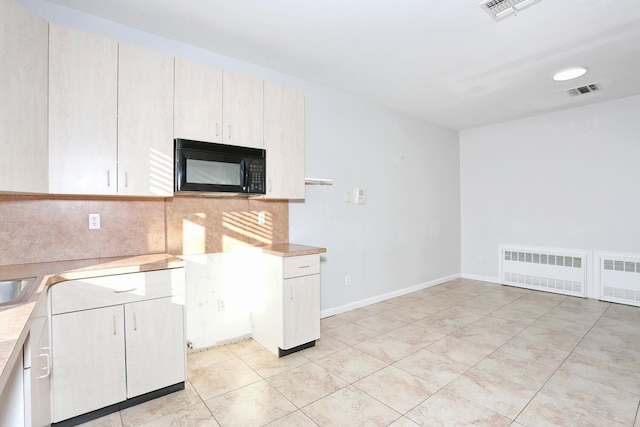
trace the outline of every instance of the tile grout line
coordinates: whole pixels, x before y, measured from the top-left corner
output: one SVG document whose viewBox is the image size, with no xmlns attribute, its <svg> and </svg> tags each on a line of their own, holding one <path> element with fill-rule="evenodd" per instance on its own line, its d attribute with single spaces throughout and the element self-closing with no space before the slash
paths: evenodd
<svg viewBox="0 0 640 427">
<path fill-rule="evenodd" d="M 518 418 L 531 403 L 535 398 L 540 393 L 544 394 L 543 389 L 560 369 L 562 366 L 573 353 L 574 351 L 580 344 L 597 323 L 604 315 L 608 310 L 610 306 L 609 305 L 598 318 L 591 326 L 588 331 L 584 334 L 578 343 L 569 351 L 567 355 L 544 383 L 538 390 L 525 406 L 518 414 L 514 419 L 514 422 Z M 560 399 L 567 401 L 561 398 L 557 398 Z"/>
<path fill-rule="evenodd" d="M 330 347 L 332 351 L 320 358 L 313 360 L 301 353 L 306 361 L 301 365 L 295 366 L 290 368 L 288 367 L 283 371 L 267 377 L 262 375 L 247 362 L 238 354 L 231 350 L 235 359 L 241 360 L 245 366 L 249 368 L 260 380 L 251 382 L 242 386 L 225 392 L 211 399 L 234 392 L 263 381 L 268 386 L 276 391 L 278 395 L 282 397 L 293 406 L 295 410 L 265 424 L 269 424 L 293 414 L 299 412 L 311 421 L 315 425 L 319 425 L 316 421 L 305 413 L 303 409 L 321 400 L 333 395 L 350 387 L 365 395 L 399 415 L 393 423 L 404 418 L 413 421 L 413 420 L 406 415 L 424 403 L 432 397 L 443 390 L 454 381 L 467 373 L 472 369 L 476 368 L 483 362 L 502 349 L 517 338 L 536 345 L 553 348 L 558 348 L 522 338 L 518 338 L 521 334 L 537 322 L 546 317 L 552 311 L 569 299 L 566 297 L 560 302 L 551 307 L 531 323 L 527 324 L 524 328 L 469 367 L 465 362 L 466 367 L 465 371 L 459 374 L 446 384 L 442 386 L 437 385 L 397 366 L 395 364 L 423 350 L 428 351 L 428 347 L 449 337 L 453 337 L 453 335 L 459 331 L 472 325 L 478 321 L 487 318 L 493 318 L 513 322 L 513 320 L 492 316 L 494 312 L 515 302 L 520 301 L 528 295 L 532 295 L 532 292 L 537 292 L 544 293 L 540 291 L 528 290 L 527 292 L 488 313 L 480 313 L 459 303 L 455 303 L 451 304 L 445 303 L 443 309 L 439 311 L 412 322 L 407 322 L 401 319 L 396 319 L 392 316 L 387 316 L 403 322 L 404 326 L 399 326 L 383 333 L 359 324 L 355 322 L 371 317 L 383 315 L 389 311 L 404 307 L 412 301 L 392 307 L 386 309 L 378 312 L 373 312 L 369 315 L 364 317 L 349 320 L 343 325 L 337 326 L 339 327 L 351 324 L 361 327 L 376 333 L 374 337 L 365 340 L 354 344 L 347 343 L 326 333 L 326 332 L 336 328 L 330 328 L 321 332 L 328 337 L 342 344 L 346 345 L 346 347 L 338 350 L 334 350 Z M 413 325 L 420 329 L 430 333 L 433 331 L 414 324 L 417 322 L 435 315 L 452 307 L 458 307 L 468 311 L 482 315 L 479 319 L 466 324 L 452 332 L 444 334 L 444 336 L 433 341 L 424 346 L 413 346 L 418 349 L 401 358 L 390 363 L 356 347 L 358 345 L 385 336 L 389 333 L 407 326 Z M 365 391 L 359 388 L 356 383 L 372 376 L 384 369 L 394 367 L 414 377 L 422 380 L 437 387 L 437 390 L 403 413 L 392 408 L 388 404 Z M 279 390 L 269 382 L 269 379 L 297 368 L 310 364 L 310 363 L 344 381 L 347 384 L 339 388 L 300 407 L 296 405 L 290 400 Z M 347 350 L 356 350 L 366 355 L 382 362 L 384 366 L 373 371 L 364 376 L 353 381 L 346 380 L 341 376 L 336 374 L 320 365 L 317 361 Z M 577 348 L 596 327 L 599 321 L 603 319 L 606 313 L 610 310 L 612 305 L 610 303 L 594 322 L 592 322 L 587 331 L 582 335 L 577 343 L 567 353 L 556 366 L 541 386 L 537 387 L 537 390 L 513 419 L 505 416 L 498 412 L 470 399 L 452 392 L 457 396 L 464 400 L 508 419 L 513 424 L 531 404 L 536 397 L 540 394 L 544 394 L 542 391 L 572 355 L 580 353 L 574 353 Z M 479 296 L 488 294 L 498 288 L 489 289 L 477 295 L 465 295 L 461 292 L 456 295 L 465 302 Z M 187 380 L 195 392 L 200 402 L 204 404 L 208 411 L 216 422 L 218 421 L 213 414 L 202 398 L 200 394 L 187 377 Z M 469 282 L 438 292 L 434 292 L 434 297 L 438 295 L 443 295 L 474 282 Z M 640 409 L 640 400 L 633 420 L 637 423 Z M 587 380 L 596 382 L 606 386 L 607 384 L 576 374 L 576 376 Z M 430 351 L 430 352 L 450 360 L 455 360 L 446 355 Z M 525 387 L 506 378 L 496 377 L 496 378 L 514 383 L 520 387 Z M 580 312 L 580 307 L 573 308 L 565 307 L 567 311 L 575 310 Z M 119 416 L 121 425 L 124 425 L 121 410 Z M 463 338 L 457 338 L 472 345 L 474 341 L 468 341 Z M 487 329 L 488 332 L 496 330 L 490 325 Z M 564 319 L 558 318 L 558 322 L 569 321 L 568 319 Z M 418 299 L 418 301 L 429 299 L 430 296 Z M 414 345 L 403 340 L 398 340 L 412 346 Z M 518 356 L 514 356 L 516 359 L 526 361 Z M 598 412 L 596 414 L 612 419 Z M 386 337 L 392 340 L 397 340 L 393 337 Z M 495 375 L 485 372 L 489 375 L 495 376 Z M 616 387 L 608 386 L 616 389 L 620 390 Z M 549 330 L 550 333 L 555 331 Z"/>
</svg>

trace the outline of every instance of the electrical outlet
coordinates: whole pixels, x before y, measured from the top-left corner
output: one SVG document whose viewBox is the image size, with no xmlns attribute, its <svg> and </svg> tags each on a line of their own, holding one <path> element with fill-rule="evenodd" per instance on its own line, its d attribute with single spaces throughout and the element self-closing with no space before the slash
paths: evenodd
<svg viewBox="0 0 640 427">
<path fill-rule="evenodd" d="M 258 220 L 258 224 L 265 224 L 266 222 L 265 212 L 263 211 L 260 212 L 259 211 L 257 216 Z"/>
<path fill-rule="evenodd" d="M 218 311 L 225 311 L 226 309 L 226 301 L 223 299 L 219 299 L 218 302 Z"/>
<path fill-rule="evenodd" d="M 345 286 L 350 286 L 351 282 L 351 278 L 350 275 L 346 275 L 348 276 L 345 276 Z"/>
<path fill-rule="evenodd" d="M 89 229 L 99 229 L 101 228 L 100 221 L 100 214 L 89 214 Z"/>
</svg>

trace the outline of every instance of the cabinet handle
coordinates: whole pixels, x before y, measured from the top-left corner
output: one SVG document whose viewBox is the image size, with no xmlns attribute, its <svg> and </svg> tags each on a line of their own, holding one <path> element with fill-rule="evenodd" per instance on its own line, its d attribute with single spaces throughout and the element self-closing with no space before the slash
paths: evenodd
<svg viewBox="0 0 640 427">
<path fill-rule="evenodd" d="M 227 138 L 230 139 L 231 139 L 231 126 L 229 123 L 228 128 L 228 133 Z"/>
<path fill-rule="evenodd" d="M 125 171 L 125 188 L 128 188 L 128 172 Z"/>
<path fill-rule="evenodd" d="M 115 336 L 117 331 L 116 330 L 117 327 L 116 322 L 116 317 L 114 314 L 113 319 L 113 335 Z"/>
<path fill-rule="evenodd" d="M 309 265 L 305 265 L 297 267 L 300 269 L 308 268 L 311 266 Z"/>
<path fill-rule="evenodd" d="M 290 290 L 290 300 L 293 300 L 294 299 L 293 292 L 293 286 L 291 285 L 289 286 Z"/>
<path fill-rule="evenodd" d="M 137 313 L 133 312 L 134 329 L 134 331 L 137 331 L 137 321 L 136 314 Z"/>
<path fill-rule="evenodd" d="M 113 292 L 116 293 L 123 293 L 132 292 L 138 289 L 134 287 L 134 288 L 123 290 L 119 290 L 113 289 Z"/>
<path fill-rule="evenodd" d="M 42 368 L 42 370 L 47 372 L 45 374 L 37 377 L 37 379 L 42 379 L 47 378 L 50 374 L 50 356 L 48 352 L 44 353 L 39 354 L 39 357 L 44 357 L 46 360 L 46 364 L 44 368 Z M 45 347 L 41 349 L 49 351 L 49 347 Z"/>
<path fill-rule="evenodd" d="M 271 194 L 272 190 L 272 181 L 273 180 L 269 179 L 269 190 L 268 190 Z"/>
<path fill-rule="evenodd" d="M 111 171 L 107 170 L 107 186 L 110 187 L 110 172 Z"/>
<path fill-rule="evenodd" d="M 218 137 L 219 135 L 219 129 L 220 131 L 219 123 L 214 124 L 216 125 L 216 132 L 215 136 Z"/>
</svg>

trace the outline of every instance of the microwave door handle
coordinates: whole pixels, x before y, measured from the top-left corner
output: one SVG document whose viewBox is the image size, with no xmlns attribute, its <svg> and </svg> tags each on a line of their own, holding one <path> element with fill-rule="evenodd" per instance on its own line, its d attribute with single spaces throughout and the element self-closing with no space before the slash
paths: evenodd
<svg viewBox="0 0 640 427">
<path fill-rule="evenodd" d="M 240 164 L 241 168 L 241 178 L 243 179 L 242 184 L 242 190 L 248 192 L 249 178 L 249 168 L 248 168 L 246 163 L 246 159 L 242 159 Z"/>
</svg>

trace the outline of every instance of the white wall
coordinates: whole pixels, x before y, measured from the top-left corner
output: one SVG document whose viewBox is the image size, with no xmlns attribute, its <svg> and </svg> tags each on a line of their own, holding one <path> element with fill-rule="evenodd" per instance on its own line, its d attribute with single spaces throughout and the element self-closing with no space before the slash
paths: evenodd
<svg viewBox="0 0 640 427">
<path fill-rule="evenodd" d="M 457 132 L 445 129 L 329 92 L 307 91 L 307 127 L 306 166 L 307 176 L 333 179 L 333 186 L 308 186 L 305 203 L 290 203 L 290 240 L 297 242 L 326 246 L 327 252 L 322 268 L 322 309 L 324 315 L 342 311 L 402 293 L 412 287 L 459 273 L 459 185 Z M 345 193 L 354 191 L 355 186 L 366 189 L 368 199 L 363 206 L 345 202 Z M 345 286 L 345 275 L 351 275 L 351 286 Z"/>
<path fill-rule="evenodd" d="M 608 251 L 640 254 L 640 127 L 640 97 L 636 96 L 580 108 L 464 131 L 460 135 L 462 269 L 463 275 L 498 279 L 498 248 L 500 244 L 508 244 L 554 248 Z"/>
<path fill-rule="evenodd" d="M 321 267 L 322 281 L 322 310 L 325 315 L 379 300 L 459 274 L 460 269 L 459 174 L 458 132 L 440 127 L 370 104 L 299 79 L 83 14 L 43 0 L 19 1 L 53 22 L 130 43 L 298 88 L 306 95 L 306 176 L 333 179 L 334 186 L 308 186 L 306 202 L 290 204 L 290 241 L 297 243 L 327 247 Z M 357 185 L 367 189 L 367 205 L 355 206 L 344 202 L 344 192 Z M 350 287 L 344 286 L 344 277 L 347 273 L 353 279 Z"/>
</svg>

